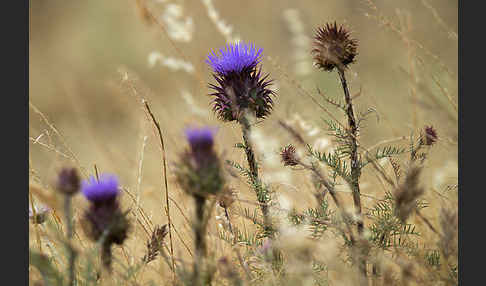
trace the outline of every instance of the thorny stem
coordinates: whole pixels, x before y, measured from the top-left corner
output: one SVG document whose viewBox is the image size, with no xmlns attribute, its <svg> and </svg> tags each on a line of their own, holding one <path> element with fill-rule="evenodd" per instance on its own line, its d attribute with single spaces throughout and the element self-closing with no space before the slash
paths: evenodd
<svg viewBox="0 0 486 286">
<path fill-rule="evenodd" d="M 71 286 L 75 285 L 75 259 L 76 254 L 72 246 L 72 241 L 74 230 L 72 218 L 71 200 L 71 196 L 69 195 L 65 195 L 65 200 L 64 205 L 65 211 L 65 215 L 67 231 L 67 238 L 68 240 L 66 245 L 69 255 L 69 285 Z"/>
<path fill-rule="evenodd" d="M 360 192 L 359 179 L 361 174 L 360 164 L 358 156 L 358 145 L 357 141 L 358 131 L 357 121 L 353 110 L 353 106 L 347 83 L 344 72 L 344 69 L 341 67 L 337 69 L 339 74 L 344 93 L 346 105 L 346 113 L 348 120 L 349 130 L 351 134 L 350 138 L 351 148 L 351 173 L 353 197 L 354 206 L 358 216 L 357 228 L 359 236 L 362 236 L 364 228 L 362 217 L 362 212 L 360 196 Z M 366 261 L 363 259 L 360 263 L 360 268 L 366 278 Z"/>
<path fill-rule="evenodd" d="M 194 268 L 193 279 L 194 285 L 201 285 L 201 268 L 203 260 L 205 256 L 206 251 L 204 223 L 204 209 L 206 200 L 204 196 L 194 195 L 196 210 L 195 218 L 196 220 L 194 229 L 195 231 L 195 255 L 196 257 L 194 261 Z"/>
<path fill-rule="evenodd" d="M 258 174 L 258 168 L 257 164 L 251 143 L 249 138 L 251 130 L 251 126 L 248 120 L 245 116 L 241 116 L 239 120 L 242 130 L 245 147 L 245 151 L 249 167 L 251 174 L 251 179 L 254 185 L 260 184 Z M 269 215 L 268 202 L 265 196 L 260 196 L 257 189 L 256 191 L 257 195 L 257 199 L 259 203 L 263 216 L 264 220 L 264 225 L 265 233 L 271 233 L 272 228 Z"/>
</svg>

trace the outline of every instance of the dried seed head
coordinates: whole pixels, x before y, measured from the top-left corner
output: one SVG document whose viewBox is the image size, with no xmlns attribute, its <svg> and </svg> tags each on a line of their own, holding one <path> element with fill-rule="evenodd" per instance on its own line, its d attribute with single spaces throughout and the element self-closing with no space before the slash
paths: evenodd
<svg viewBox="0 0 486 286">
<path fill-rule="evenodd" d="M 442 207 L 439 219 L 440 223 L 442 236 L 439 242 L 440 248 L 443 254 L 446 259 L 452 255 L 457 256 L 458 247 L 457 242 L 457 234 L 458 216 L 457 211 L 449 207 Z"/>
<path fill-rule="evenodd" d="M 396 211 L 398 216 L 402 222 L 405 222 L 414 209 L 415 210 L 417 206 L 417 199 L 424 193 L 424 189 L 419 186 L 419 176 L 422 170 L 421 167 L 412 167 L 408 172 L 405 178 L 403 183 L 399 186 L 396 192 Z"/>
<path fill-rule="evenodd" d="M 298 161 L 296 155 L 296 150 L 294 146 L 292 145 L 288 145 L 281 151 L 280 156 L 281 154 L 281 159 L 284 164 L 284 166 L 294 166 L 298 164 Z"/>
<path fill-rule="evenodd" d="M 340 25 L 339 29 L 335 21 L 334 24 L 327 23 L 325 27 L 318 27 L 314 40 L 314 48 L 312 51 L 316 66 L 326 71 L 331 71 L 336 67 L 343 70 L 351 63 L 353 63 L 357 53 L 357 40 L 349 37 L 350 32 Z"/>
<path fill-rule="evenodd" d="M 148 263 L 156 259 L 162 246 L 164 238 L 168 233 L 168 224 L 161 226 L 156 226 L 152 233 L 151 239 L 147 243 L 147 254 L 143 257 L 142 261 L 145 263 Z"/>
</svg>

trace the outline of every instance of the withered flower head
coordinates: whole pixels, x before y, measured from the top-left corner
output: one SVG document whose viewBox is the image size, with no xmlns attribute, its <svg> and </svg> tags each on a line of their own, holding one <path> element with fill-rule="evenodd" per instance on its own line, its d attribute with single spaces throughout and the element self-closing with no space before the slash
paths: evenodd
<svg viewBox="0 0 486 286">
<path fill-rule="evenodd" d="M 424 189 L 419 186 L 419 177 L 423 168 L 415 166 L 410 169 L 407 174 L 404 181 L 396 190 L 395 199 L 396 207 L 395 212 L 397 216 L 401 221 L 405 223 L 408 218 L 413 211 L 417 209 L 417 201 L 419 197 L 423 195 Z"/>
<path fill-rule="evenodd" d="M 353 63 L 357 53 L 357 39 L 350 39 L 350 32 L 342 26 L 338 27 L 335 21 L 334 24 L 327 23 L 325 27 L 319 27 L 314 38 L 314 48 L 312 52 L 317 67 L 330 72 L 336 67 L 343 70 L 351 63 Z"/>
<path fill-rule="evenodd" d="M 298 164 L 298 160 L 297 160 L 295 147 L 292 145 L 288 145 L 281 151 L 280 156 L 281 154 L 281 159 L 284 164 L 284 166 L 294 166 Z"/>
<path fill-rule="evenodd" d="M 434 126 L 425 126 L 424 130 L 425 136 L 425 140 L 423 143 L 428 146 L 430 146 L 434 144 L 437 140 L 438 138 L 436 130 L 432 127 Z"/>
<path fill-rule="evenodd" d="M 264 118 L 269 115 L 272 109 L 273 101 L 271 97 L 276 95 L 269 87 L 273 80 L 267 80 L 268 75 L 262 77 L 261 69 L 256 69 L 261 60 L 263 50 L 252 44 L 247 44 L 239 42 L 234 44 L 229 44 L 225 47 L 219 50 L 220 55 L 216 55 L 213 51 L 205 62 L 213 69 L 213 75 L 218 84 L 209 84 L 209 87 L 214 90 L 213 97 L 213 110 L 221 120 L 226 121 L 238 120 L 246 110 L 258 118 Z"/>
</svg>

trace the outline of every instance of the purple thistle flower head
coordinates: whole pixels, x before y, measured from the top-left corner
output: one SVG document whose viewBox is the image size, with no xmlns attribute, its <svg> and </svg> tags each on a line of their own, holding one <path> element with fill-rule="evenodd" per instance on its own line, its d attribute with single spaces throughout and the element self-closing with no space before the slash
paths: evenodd
<svg viewBox="0 0 486 286">
<path fill-rule="evenodd" d="M 217 56 L 214 52 L 209 55 L 206 63 L 212 67 L 217 85 L 209 83 L 209 87 L 215 91 L 211 94 L 213 97 L 213 110 L 222 121 L 230 121 L 239 120 L 244 113 L 248 111 L 258 118 L 264 118 L 269 115 L 272 109 L 273 103 L 271 96 L 276 94 L 269 87 L 273 81 L 267 79 L 268 75 L 262 77 L 261 69 L 256 69 L 261 60 L 263 50 L 252 44 L 238 43 L 234 44 L 230 44 L 220 50 L 220 56 Z"/>
<path fill-rule="evenodd" d="M 217 131 L 215 127 L 205 127 L 197 128 L 193 127 L 185 129 L 185 134 L 191 148 L 180 154 L 180 161 L 177 165 L 176 172 L 176 176 L 178 181 L 185 191 L 192 195 L 197 194 L 201 195 L 218 193 L 223 185 L 223 179 L 221 171 L 220 161 L 217 154 L 213 148 L 214 144 L 214 136 Z"/>
<path fill-rule="evenodd" d="M 219 50 L 220 56 L 216 55 L 213 50 L 208 56 L 206 63 L 211 66 L 214 71 L 215 72 L 221 75 L 226 75 L 233 72 L 238 73 L 246 69 L 254 69 L 261 60 L 263 49 L 259 48 L 251 43 L 246 44 L 239 42 L 234 44 L 229 44 Z"/>
<path fill-rule="evenodd" d="M 190 145 L 192 150 L 195 152 L 199 150 L 209 150 L 212 148 L 214 141 L 214 136 L 217 131 L 215 128 L 207 127 L 200 128 L 189 128 L 185 129 L 185 134 L 188 141 Z"/>
<path fill-rule="evenodd" d="M 92 175 L 88 180 L 84 180 L 82 183 L 81 191 L 88 200 L 94 203 L 101 203 L 109 201 L 113 201 L 119 193 L 118 186 L 118 179 L 115 175 L 107 174 L 102 174 L 98 180 Z"/>
</svg>

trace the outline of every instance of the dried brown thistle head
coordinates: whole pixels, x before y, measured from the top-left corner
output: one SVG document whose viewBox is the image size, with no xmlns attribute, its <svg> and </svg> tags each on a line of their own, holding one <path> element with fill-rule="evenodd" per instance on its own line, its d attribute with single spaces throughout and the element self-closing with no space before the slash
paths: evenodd
<svg viewBox="0 0 486 286">
<path fill-rule="evenodd" d="M 298 165 L 298 160 L 296 154 L 296 150 L 294 146 L 290 144 L 283 148 L 283 149 L 280 154 L 281 155 L 281 159 L 284 164 L 284 166 L 293 166 Z"/>
<path fill-rule="evenodd" d="M 423 136 L 424 139 L 423 144 L 429 146 L 433 145 L 437 140 L 438 139 L 437 132 L 433 126 L 425 126 L 424 128 L 424 132 L 425 134 Z"/>
<path fill-rule="evenodd" d="M 353 63 L 357 53 L 357 40 L 350 38 L 350 32 L 342 26 L 337 26 L 336 22 L 333 23 L 335 24 L 327 23 L 325 27 L 319 27 L 314 38 L 314 48 L 312 52 L 317 67 L 330 72 L 336 67 L 339 69 L 343 70 L 351 63 Z"/>
</svg>

